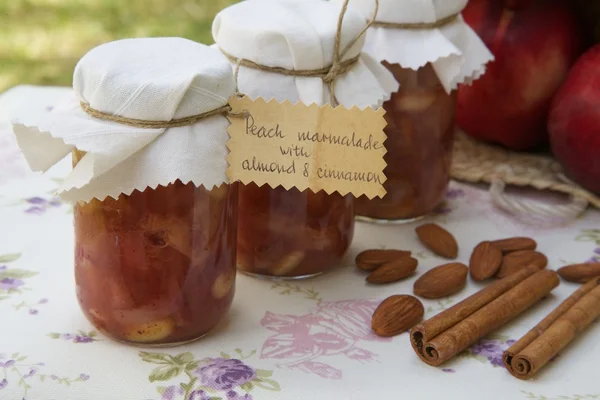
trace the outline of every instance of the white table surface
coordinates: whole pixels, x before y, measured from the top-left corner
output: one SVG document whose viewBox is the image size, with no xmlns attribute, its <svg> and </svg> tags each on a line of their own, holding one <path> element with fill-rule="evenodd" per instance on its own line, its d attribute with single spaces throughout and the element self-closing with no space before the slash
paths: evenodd
<svg viewBox="0 0 600 400">
<path fill-rule="evenodd" d="M 384 247 L 414 250 L 420 262 L 416 276 L 443 262 L 417 242 L 413 225 L 385 226 L 358 224 L 354 243 L 345 263 L 332 273 L 303 282 L 273 283 L 239 276 L 234 304 L 226 322 L 212 334 L 193 344 L 169 349 L 143 349 L 117 344 L 98 334 L 81 313 L 76 302 L 73 277 L 73 233 L 71 208 L 53 198 L 53 192 L 69 170 L 67 159 L 45 176 L 28 172 L 7 123 L 16 112 L 52 107 L 69 89 L 20 86 L 0 95 L 0 400 L 180 400 L 186 397 L 181 385 L 193 384 L 186 399 L 382 400 L 412 399 L 600 399 L 600 324 L 596 323 L 530 382 L 516 380 L 498 364 L 502 352 L 576 289 L 576 285 L 563 282 L 553 295 L 460 356 L 439 368 L 427 366 L 412 352 L 407 333 L 391 339 L 379 339 L 370 332 L 370 315 L 379 302 L 391 294 L 411 293 L 415 278 L 387 286 L 367 286 L 363 275 L 352 267 L 353 256 L 362 249 Z M 452 182 L 445 211 L 429 219 L 446 226 L 460 240 L 460 261 L 467 262 L 472 249 L 480 240 L 522 235 L 535 237 L 550 263 L 549 268 L 557 269 L 565 263 L 600 260 L 600 213 L 591 211 L 567 226 L 549 227 L 544 221 L 520 222 L 494 209 L 485 190 Z M 466 289 L 451 298 L 440 301 L 424 301 L 428 318 L 483 287 L 470 280 Z M 194 367 L 193 361 L 200 361 L 204 367 Z"/>
</svg>

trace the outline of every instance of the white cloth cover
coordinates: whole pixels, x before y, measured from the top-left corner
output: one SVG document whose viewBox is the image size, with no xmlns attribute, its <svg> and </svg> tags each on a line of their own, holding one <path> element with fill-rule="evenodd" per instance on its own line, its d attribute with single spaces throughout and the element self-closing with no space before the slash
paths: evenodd
<svg viewBox="0 0 600 400">
<path fill-rule="evenodd" d="M 473 82 L 485 73 L 486 64 L 494 59 L 493 55 L 473 30 L 464 21 L 461 15 L 456 20 L 438 28 L 432 29 L 404 29 L 377 27 L 370 28 L 366 40 L 364 51 L 372 55 L 378 61 L 386 61 L 416 70 L 428 63 L 432 64 L 445 89 L 449 92 L 457 88 L 458 84 Z M 380 6 L 376 21 L 392 23 L 432 23 L 461 12 L 469 0 L 379 0 Z M 373 18 L 375 0 L 350 0 L 350 6 L 358 10 L 367 18 Z M 332 0 L 341 4 L 345 0 Z"/>
<path fill-rule="evenodd" d="M 331 66 L 341 5 L 321 0 L 254 0 L 238 3 L 223 10 L 216 16 L 213 26 L 213 36 L 218 47 L 234 57 L 249 60 L 265 66 L 299 70 L 314 70 Z M 288 76 L 250 68 L 240 67 L 238 83 L 241 92 L 253 98 L 262 97 L 267 100 L 274 98 L 279 101 L 288 100 L 293 103 L 300 101 L 304 103 L 322 105 L 330 102 L 329 90 L 321 78 Z M 388 70 L 363 52 L 360 59 L 347 73 L 337 76 L 334 95 L 343 107 L 380 107 L 398 88 L 398 84 Z M 341 41 L 343 50 L 366 26 L 366 19 L 358 11 L 349 9 L 344 19 Z M 364 34 L 347 53 L 342 60 L 354 58 L 361 53 L 364 42 Z"/>
<path fill-rule="evenodd" d="M 186 39 L 176 38 L 146 38 L 121 40 L 102 45 L 92 50 L 82 58 L 75 69 L 73 85 L 74 93 L 68 101 L 50 111 L 16 118 L 13 122 L 13 131 L 30 167 L 37 171 L 45 171 L 76 148 L 87 153 L 67 178 L 58 193 L 66 201 L 88 201 L 94 198 L 102 200 L 108 196 L 116 198 L 122 193 L 129 194 L 134 190 L 143 190 L 171 183 L 178 179 L 185 183 L 191 182 L 209 189 L 227 182 L 226 169 L 228 119 L 223 115 L 212 116 L 190 126 L 165 129 L 142 129 L 93 118 L 80 108 L 80 101 L 87 102 L 93 109 L 114 115 L 141 120 L 166 121 L 201 114 L 221 107 L 227 104 L 235 89 L 235 83 L 229 61 L 218 51 Z"/>
</svg>

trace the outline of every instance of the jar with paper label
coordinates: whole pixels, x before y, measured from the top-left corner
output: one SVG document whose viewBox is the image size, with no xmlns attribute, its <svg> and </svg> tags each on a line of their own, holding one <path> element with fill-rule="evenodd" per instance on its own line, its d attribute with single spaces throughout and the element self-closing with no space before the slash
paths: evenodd
<svg viewBox="0 0 600 400">
<path fill-rule="evenodd" d="M 234 294 L 237 229 L 237 184 L 229 184 L 226 175 L 228 98 L 234 94 L 235 82 L 228 60 L 215 49 L 180 38 L 118 40 L 93 49 L 80 60 L 74 73 L 74 96 L 44 116 L 15 121 L 14 130 L 30 166 L 43 171 L 72 152 L 73 168 L 58 195 L 74 204 L 75 248 L 75 280 L 78 301 L 85 315 L 100 332 L 118 341 L 148 346 L 170 346 L 198 339 L 217 326 L 229 310 Z"/>
<path fill-rule="evenodd" d="M 382 198 L 369 199 L 363 196 L 356 200 L 356 213 L 359 219 L 374 222 L 407 222 L 431 213 L 444 202 L 449 183 L 455 127 L 456 89 L 459 84 L 469 83 L 484 73 L 486 64 L 493 57 L 483 43 L 463 20 L 460 14 L 468 0 L 449 0 L 445 1 L 425 0 L 379 0 L 380 7 L 374 23 L 368 31 L 364 50 L 391 70 L 401 87 L 384 106 L 388 123 L 387 129 L 385 183 L 386 195 Z M 372 17 L 372 0 L 352 0 L 351 5 L 368 17 Z"/>
<path fill-rule="evenodd" d="M 367 55 L 361 53 L 365 38 L 360 35 L 366 25 L 365 19 L 357 11 L 349 10 L 343 17 L 343 25 L 338 32 L 338 21 L 342 8 L 339 4 L 317 0 L 293 1 L 258 0 L 238 3 L 222 11 L 216 16 L 213 26 L 213 36 L 220 51 L 228 57 L 237 73 L 239 91 L 250 98 L 294 103 L 314 104 L 321 106 L 334 103 L 347 108 L 379 107 L 398 86 L 390 72 Z M 300 190 L 296 188 L 272 187 L 268 184 L 250 183 L 240 187 L 239 199 L 238 270 L 247 274 L 275 279 L 298 279 L 318 275 L 338 265 L 350 246 L 354 231 L 354 199 L 352 195 L 328 194 L 324 191 Z M 332 71 L 337 37 L 340 49 L 347 48 L 338 69 Z"/>
</svg>

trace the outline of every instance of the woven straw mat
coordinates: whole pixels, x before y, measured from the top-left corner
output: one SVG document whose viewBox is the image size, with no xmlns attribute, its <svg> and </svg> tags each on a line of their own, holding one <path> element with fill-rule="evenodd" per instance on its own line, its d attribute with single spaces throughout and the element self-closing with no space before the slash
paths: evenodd
<svg viewBox="0 0 600 400">
<path fill-rule="evenodd" d="M 576 198 L 584 199 L 596 208 L 600 208 L 600 198 L 582 188 L 565 177 L 564 170 L 556 160 L 548 155 L 538 155 L 514 152 L 500 147 L 487 144 L 474 140 L 462 132 L 458 132 L 455 143 L 452 170 L 452 177 L 457 180 L 473 183 L 491 183 L 498 179 L 509 185 L 532 187 L 541 190 L 549 190 L 569 194 Z"/>
</svg>

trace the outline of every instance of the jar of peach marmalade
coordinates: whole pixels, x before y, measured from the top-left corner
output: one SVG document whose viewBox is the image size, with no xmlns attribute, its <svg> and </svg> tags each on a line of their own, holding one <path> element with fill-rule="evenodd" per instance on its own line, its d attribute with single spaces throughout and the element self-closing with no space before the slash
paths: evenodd
<svg viewBox="0 0 600 400">
<path fill-rule="evenodd" d="M 271 0 L 256 0 L 238 3 L 222 11 L 216 16 L 213 27 L 213 36 L 218 47 L 239 70 L 238 85 L 240 92 L 254 99 L 259 98 L 322 105 L 330 102 L 329 87 L 321 77 L 298 76 L 261 70 L 248 64 L 280 68 L 287 71 L 310 71 L 326 69 L 332 65 L 340 5 L 320 0 L 289 1 Z M 296 279 L 318 275 L 336 266 L 349 248 L 354 232 L 354 197 L 321 192 L 303 191 L 250 184 L 239 189 L 238 269 L 248 274 L 265 277 Z M 365 38 L 361 37 L 349 50 L 342 61 L 356 58 L 355 66 L 335 79 L 335 98 L 343 107 L 379 107 L 397 88 L 397 84 L 389 72 L 367 55 L 360 54 Z M 347 46 L 366 26 L 366 19 L 351 9 L 345 16 L 341 34 L 341 49 Z"/>
<path fill-rule="evenodd" d="M 388 125 L 386 129 L 387 139 L 385 143 L 387 167 L 384 171 L 387 179 L 384 185 L 387 193 L 384 197 L 370 200 L 363 195 L 356 202 L 356 213 L 359 219 L 375 222 L 397 221 L 406 222 L 429 214 L 444 201 L 449 182 L 455 126 L 454 122 L 457 84 L 468 83 L 480 76 L 485 70 L 485 64 L 492 59 L 492 55 L 478 37 L 464 22 L 460 14 L 468 0 L 379 0 L 380 8 L 374 24 L 368 31 L 365 50 L 392 72 L 401 87 L 384 105 Z M 368 17 L 372 18 L 372 0 L 355 0 L 350 4 Z"/>
<path fill-rule="evenodd" d="M 172 345 L 195 340 L 213 329 L 228 311 L 234 296 L 237 211 L 237 187 L 229 185 L 226 178 L 227 102 L 234 92 L 235 84 L 229 62 L 216 50 L 184 39 L 161 38 L 124 40 L 106 44 L 94 49 L 82 58 L 75 70 L 73 99 L 36 120 L 18 122 L 14 129 L 30 163 L 34 168 L 43 169 L 60 160 L 68 151 L 73 153 L 73 169 L 60 191 L 62 198 L 74 202 L 75 248 L 75 278 L 78 301 L 85 315 L 100 332 L 119 341 L 147 345 Z"/>
</svg>

